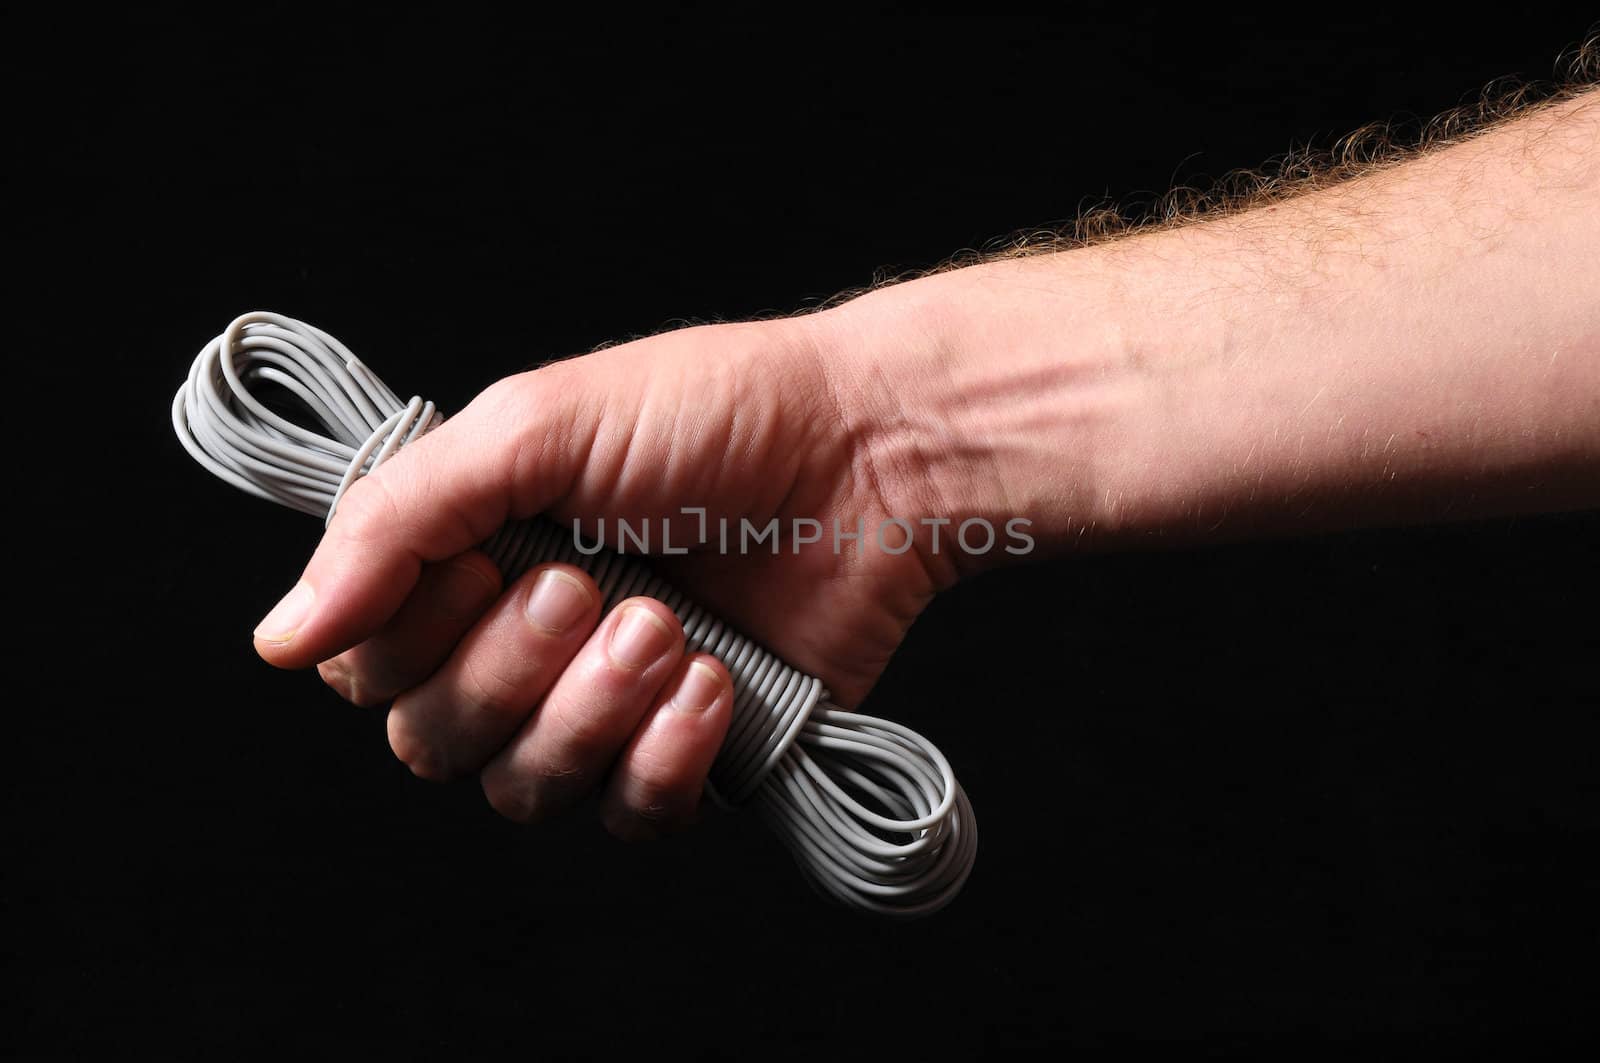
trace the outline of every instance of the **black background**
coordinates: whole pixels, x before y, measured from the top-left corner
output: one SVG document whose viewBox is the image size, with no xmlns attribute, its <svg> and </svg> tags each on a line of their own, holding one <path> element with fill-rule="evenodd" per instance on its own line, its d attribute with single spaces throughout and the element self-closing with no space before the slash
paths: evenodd
<svg viewBox="0 0 1600 1063">
<path fill-rule="evenodd" d="M 417 781 L 387 752 L 381 714 L 348 709 L 310 675 L 272 672 L 249 651 L 248 633 L 315 544 L 316 522 L 241 496 L 194 468 L 172 437 L 167 406 L 195 351 L 239 311 L 272 308 L 333 330 L 402 391 L 422 390 L 451 410 L 501 374 L 675 322 L 782 311 L 1112 199 L 1194 183 L 1373 120 L 1435 114 L 1501 75 L 1549 76 L 1557 53 L 1588 33 L 1593 13 L 1535 4 L 1481 23 L 1332 8 L 1316 18 L 1145 15 L 1130 6 L 1060 21 L 631 21 L 558 31 L 469 16 L 355 15 L 302 23 L 268 10 L 227 26 L 160 14 L 8 32 L 10 321 L 16 586 L 4 882 L 7 1039 L 30 1055 L 197 1048 L 468 1054 L 494 1046 L 540 1058 L 624 1050 L 825 1056 L 866 1046 L 918 1055 L 1176 1040 L 1209 1049 L 1356 1042 L 1400 1051 L 1591 1031 L 1596 919 L 1596 523 L 1591 513 L 1080 558 L 984 577 L 941 598 L 918 624 L 868 705 L 933 735 L 957 764 L 983 825 L 980 864 L 962 900 L 936 919 L 902 926 L 848 914 L 817 901 L 753 818 L 720 816 L 667 845 L 622 847 L 588 816 L 528 831 L 497 819 L 472 783 L 440 787 Z"/>
</svg>

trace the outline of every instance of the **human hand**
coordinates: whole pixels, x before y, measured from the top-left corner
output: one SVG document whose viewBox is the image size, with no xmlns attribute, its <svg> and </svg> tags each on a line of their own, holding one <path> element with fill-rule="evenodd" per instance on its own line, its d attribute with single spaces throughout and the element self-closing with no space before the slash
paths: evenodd
<svg viewBox="0 0 1600 1063">
<path fill-rule="evenodd" d="M 804 670 L 825 677 L 837 703 L 851 707 L 866 694 L 923 604 L 954 574 L 925 550 L 833 549 L 832 522 L 875 530 L 884 518 L 921 513 L 928 501 L 914 474 L 884 459 L 878 433 L 862 430 L 857 387 L 831 359 L 841 334 L 816 316 L 791 321 L 702 327 L 652 338 L 502 380 L 455 416 L 351 487 L 296 590 L 259 626 L 255 645 L 267 661 L 288 668 L 317 664 L 326 681 L 351 701 L 367 706 L 393 700 L 387 728 L 393 752 L 423 778 L 446 779 L 478 772 L 493 807 L 518 821 L 544 817 L 604 784 L 603 817 L 614 834 L 639 838 L 691 819 L 706 775 L 729 723 L 732 687 L 723 664 L 705 653 L 685 660 L 682 630 L 670 609 L 650 599 L 630 599 L 601 617 L 599 593 L 590 576 L 570 565 L 542 565 L 503 589 L 493 563 L 474 548 L 506 521 L 543 513 L 559 521 L 649 528 L 659 550 L 664 522 L 674 544 L 694 544 L 703 521 L 682 507 L 703 507 L 712 530 L 721 517 L 762 527 L 775 518 L 784 539 L 775 553 L 763 542 L 742 555 L 703 548 L 652 562 L 673 583 Z M 819 521 L 822 540 L 797 551 L 788 534 L 797 517 Z"/>
</svg>

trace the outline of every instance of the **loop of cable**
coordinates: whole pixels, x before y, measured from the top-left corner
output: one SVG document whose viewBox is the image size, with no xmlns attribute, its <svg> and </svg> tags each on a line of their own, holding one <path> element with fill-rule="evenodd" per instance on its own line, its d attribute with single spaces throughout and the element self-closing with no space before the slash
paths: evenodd
<svg viewBox="0 0 1600 1063">
<path fill-rule="evenodd" d="M 977 838 L 972 809 L 943 754 L 927 739 L 900 724 L 844 710 L 830 702 L 820 679 L 799 672 L 674 589 L 638 557 L 584 547 L 567 530 L 541 517 L 506 524 L 482 546 L 508 583 L 534 566 L 558 560 L 582 568 L 596 580 L 608 609 L 633 595 L 656 598 L 671 608 L 683 624 L 688 650 L 712 653 L 727 665 L 735 687 L 733 719 L 706 786 L 711 796 L 726 806 L 755 805 L 817 888 L 846 905 L 886 915 L 919 916 L 939 910 L 959 893 L 975 862 Z M 331 334 L 280 314 L 258 311 L 241 315 L 200 351 L 172 404 L 172 422 L 182 444 L 201 465 L 235 488 L 331 521 L 345 490 L 443 420 L 431 402 L 401 399 Z"/>
</svg>

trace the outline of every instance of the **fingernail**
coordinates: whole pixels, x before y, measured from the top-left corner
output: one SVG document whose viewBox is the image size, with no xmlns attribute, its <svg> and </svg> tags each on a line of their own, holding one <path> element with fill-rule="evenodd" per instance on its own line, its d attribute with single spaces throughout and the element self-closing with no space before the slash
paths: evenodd
<svg viewBox="0 0 1600 1063">
<path fill-rule="evenodd" d="M 439 611 L 449 617 L 474 617 L 482 607 L 493 598 L 499 588 L 497 584 L 479 563 L 463 559 L 457 559 L 449 563 L 439 606 Z"/>
<path fill-rule="evenodd" d="M 689 667 L 683 681 L 671 701 L 672 707 L 684 713 L 700 713 L 709 709 L 720 695 L 724 687 L 721 676 L 713 668 L 699 661 L 695 661 Z"/>
<path fill-rule="evenodd" d="M 266 642 L 279 644 L 289 642 L 304 622 L 310 611 L 315 595 L 314 589 L 302 579 L 279 602 L 258 625 L 254 632 L 256 638 Z"/>
<path fill-rule="evenodd" d="M 646 607 L 635 605 L 627 607 L 613 631 L 609 645 L 609 653 L 615 663 L 628 669 L 641 669 L 657 660 L 671 648 L 674 641 L 672 632 L 662 620 Z"/>
<path fill-rule="evenodd" d="M 588 611 L 592 600 L 589 590 L 580 582 L 561 570 L 550 569 L 541 573 L 530 591 L 525 612 L 530 622 L 552 634 L 562 634 L 570 630 Z"/>
</svg>

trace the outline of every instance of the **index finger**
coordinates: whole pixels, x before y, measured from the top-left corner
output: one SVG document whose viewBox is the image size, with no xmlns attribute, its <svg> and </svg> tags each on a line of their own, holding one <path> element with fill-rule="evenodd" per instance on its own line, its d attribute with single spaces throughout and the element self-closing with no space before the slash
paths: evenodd
<svg viewBox="0 0 1600 1063">
<path fill-rule="evenodd" d="M 477 400 L 464 411 L 409 445 L 349 488 L 299 581 L 255 629 L 254 648 L 267 662 L 282 668 L 307 668 L 346 650 L 373 634 L 396 612 L 415 586 L 424 563 L 449 558 L 488 539 L 511 516 L 520 433 L 484 409 L 488 404 Z"/>
</svg>

